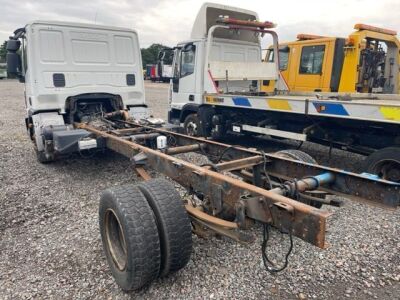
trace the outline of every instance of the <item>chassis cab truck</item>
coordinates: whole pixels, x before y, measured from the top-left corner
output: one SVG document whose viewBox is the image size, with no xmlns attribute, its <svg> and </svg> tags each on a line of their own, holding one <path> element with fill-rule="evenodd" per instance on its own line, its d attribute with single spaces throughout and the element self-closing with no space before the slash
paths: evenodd
<svg viewBox="0 0 400 300">
<path fill-rule="evenodd" d="M 269 22 L 259 22 L 256 12 L 220 5 L 207 3 L 203 5 L 194 23 L 190 40 L 179 43 L 175 50 L 173 66 L 174 76 L 170 84 L 169 99 L 170 103 L 169 122 L 182 125 L 186 134 L 222 139 L 226 133 L 261 135 L 268 135 L 272 137 L 315 142 L 368 156 L 359 171 L 375 174 L 392 181 L 400 182 L 400 96 L 392 94 L 290 92 L 279 68 L 279 57 L 262 63 L 260 38 L 270 34 L 274 40 L 271 49 L 278 54 L 278 39 L 276 33 L 271 29 L 275 25 Z M 311 64 L 306 64 L 307 69 L 321 57 L 321 52 L 313 48 L 308 60 Z M 274 90 L 267 92 L 264 88 L 274 81 Z M 398 89 L 393 77 L 391 83 L 394 90 Z M 393 76 L 398 72 L 392 69 Z"/>
<path fill-rule="evenodd" d="M 337 201 L 326 199 L 326 193 L 347 194 L 355 200 L 369 201 L 396 209 L 400 201 L 399 184 L 379 179 L 374 176 L 353 173 L 317 165 L 313 158 L 297 149 L 270 154 L 180 134 L 166 128 L 157 128 L 126 120 L 130 115 L 137 120 L 144 109 L 144 100 L 140 53 L 136 32 L 124 29 L 64 23 L 34 22 L 17 31 L 8 44 L 8 67 L 26 83 L 27 123 L 28 131 L 36 145 L 40 160 L 48 161 L 60 154 L 101 146 L 99 140 L 108 148 L 123 155 L 135 163 L 136 171 L 146 182 L 111 187 L 102 193 L 99 205 L 99 222 L 104 252 L 115 280 L 123 290 L 136 290 L 148 285 L 157 278 L 165 277 L 183 268 L 190 260 L 192 249 L 192 231 L 206 237 L 211 233 L 222 235 L 244 244 L 254 242 L 253 233 L 248 235 L 241 231 L 247 229 L 256 221 L 263 225 L 261 253 L 266 270 L 274 274 L 286 268 L 292 247 L 288 251 L 284 262 L 280 268 L 268 259 L 267 244 L 271 225 L 288 235 L 292 245 L 294 236 L 321 248 L 326 248 L 325 236 L 328 212 L 318 209 L 324 204 L 340 205 Z M 211 116 L 213 126 L 210 131 L 214 135 L 220 134 L 223 118 L 211 110 L 220 103 L 246 105 L 255 99 L 265 101 L 258 92 L 258 81 L 264 77 L 279 81 L 279 73 L 276 64 L 261 63 L 261 53 L 256 33 L 269 33 L 268 28 L 273 24 L 258 22 L 252 12 L 236 9 L 228 11 L 244 21 L 232 20 L 224 16 L 222 25 L 210 22 L 220 15 L 226 16 L 226 7 L 206 4 L 202 10 L 194 36 L 202 36 L 207 23 L 218 38 L 212 48 L 203 38 L 190 41 L 176 49 L 177 81 L 174 77 L 174 110 L 187 112 L 183 103 L 188 100 L 199 108 L 186 115 L 191 116 L 193 125 L 199 124 L 207 130 L 209 119 L 201 113 L 202 109 Z M 196 195 L 196 207 L 190 201 L 184 202 L 171 182 L 161 178 L 152 180 L 144 167 L 149 167 L 169 177 L 187 189 L 188 193 Z M 198 165 L 173 155 L 196 152 L 208 158 L 210 164 Z M 209 106 L 201 105 L 203 92 Z M 244 25 L 246 29 L 242 35 L 238 32 Z M 194 121 L 198 114 L 202 122 Z M 17 55 L 20 48 L 23 56 Z M 208 41 L 213 38 L 209 32 Z"/>
<path fill-rule="evenodd" d="M 266 94 L 261 91 L 260 81 L 273 80 L 279 89 L 288 90 L 279 72 L 279 67 L 276 61 L 262 63 L 260 35 L 268 34 L 273 36 L 275 47 L 279 47 L 276 33 L 267 29 L 275 26 L 269 22 L 258 22 L 258 14 L 252 11 L 213 3 L 206 3 L 201 8 L 195 20 L 192 31 L 190 40 L 179 43 L 175 48 L 175 52 L 173 64 L 174 74 L 171 82 L 169 99 L 170 103 L 169 121 L 173 123 L 184 123 L 185 132 L 190 135 L 211 135 L 216 138 L 221 137 L 225 132 L 223 126 L 212 126 L 223 122 L 223 116 L 218 114 L 213 105 L 218 104 L 224 105 L 228 103 L 246 104 L 245 95 L 255 95 Z M 225 95 L 229 98 L 225 101 Z"/>
<path fill-rule="evenodd" d="M 116 111 L 120 112 L 122 119 L 137 113 L 143 113 L 146 109 L 141 58 L 137 32 L 133 30 L 120 28 L 76 23 L 35 21 L 15 31 L 7 44 L 7 56 L 8 72 L 19 78 L 25 85 L 26 127 L 33 142 L 40 162 L 48 162 L 54 160 L 57 156 L 102 146 L 99 140 L 88 138 L 89 134 L 86 130 L 73 128 L 74 122 L 86 122 L 92 119 Z"/>
</svg>

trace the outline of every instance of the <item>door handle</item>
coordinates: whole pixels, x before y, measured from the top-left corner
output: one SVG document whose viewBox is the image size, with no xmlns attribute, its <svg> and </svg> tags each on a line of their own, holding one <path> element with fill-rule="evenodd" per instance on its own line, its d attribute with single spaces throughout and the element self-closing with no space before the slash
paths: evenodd
<svg viewBox="0 0 400 300">
<path fill-rule="evenodd" d="M 194 101 L 194 95 L 189 95 L 189 101 Z"/>
</svg>

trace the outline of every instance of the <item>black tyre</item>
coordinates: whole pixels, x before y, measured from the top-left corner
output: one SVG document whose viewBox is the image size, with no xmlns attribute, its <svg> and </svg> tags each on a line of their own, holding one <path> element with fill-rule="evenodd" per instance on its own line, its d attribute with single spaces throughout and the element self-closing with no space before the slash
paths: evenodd
<svg viewBox="0 0 400 300">
<path fill-rule="evenodd" d="M 277 152 L 278 155 L 283 157 L 301 161 L 304 162 L 313 164 L 317 164 L 316 160 L 308 154 L 304 152 L 299 150 L 290 149 L 288 150 L 282 150 Z"/>
<path fill-rule="evenodd" d="M 164 179 L 152 179 L 152 180 L 138 184 L 138 187 L 146 198 L 156 217 L 159 237 L 161 246 L 161 259 L 160 276 L 163 277 L 184 267 L 189 261 L 192 250 L 192 241 L 191 224 L 187 213 L 184 207 L 183 202 L 179 194 L 176 190 L 172 183 Z"/>
<path fill-rule="evenodd" d="M 184 123 L 184 132 L 186 135 L 193 136 L 195 137 L 200 135 L 200 127 L 199 120 L 197 114 L 190 114 L 185 118 Z"/>
<path fill-rule="evenodd" d="M 376 151 L 367 157 L 362 164 L 361 169 L 362 172 L 365 172 L 378 175 L 380 177 L 387 180 L 396 182 L 400 182 L 400 147 L 388 147 L 383 149 Z"/>
<path fill-rule="evenodd" d="M 158 277 L 161 259 L 159 237 L 155 218 L 152 210 L 143 195 L 137 187 L 133 185 L 127 185 L 112 188 L 105 190 L 101 195 L 99 211 L 99 219 L 101 235 L 104 249 L 113 276 L 120 287 L 124 290 L 138 290 Z"/>
<path fill-rule="evenodd" d="M 290 150 L 286 150 L 278 151 L 276 154 L 283 157 L 292 159 L 304 162 L 313 164 L 317 164 L 317 162 L 313 157 L 308 154 L 304 152 L 299 150 L 289 149 Z M 321 208 L 323 204 L 320 202 L 312 200 L 305 198 L 300 194 L 298 200 L 309 205 L 317 208 Z M 309 192 L 304 192 L 305 195 L 312 196 L 318 198 L 325 199 L 326 195 L 325 193 L 321 193 L 318 191 L 315 192 L 311 191 L 307 191 Z"/>
</svg>

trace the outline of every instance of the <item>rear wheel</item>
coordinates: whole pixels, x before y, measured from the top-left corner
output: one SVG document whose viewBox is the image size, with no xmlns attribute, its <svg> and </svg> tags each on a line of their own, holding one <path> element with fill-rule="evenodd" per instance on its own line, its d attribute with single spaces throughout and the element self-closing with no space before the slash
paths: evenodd
<svg viewBox="0 0 400 300">
<path fill-rule="evenodd" d="M 199 124 L 199 120 L 197 114 L 190 114 L 185 118 L 184 125 L 184 133 L 189 136 L 193 136 L 194 137 L 199 136 L 199 128 L 200 128 Z"/>
<path fill-rule="evenodd" d="M 144 195 L 153 211 L 157 221 L 158 233 L 160 238 L 161 254 L 161 259 L 160 276 L 163 277 L 184 267 L 189 261 L 192 249 L 192 241 L 191 224 L 187 213 L 184 207 L 183 202 L 179 194 L 176 190 L 172 183 L 164 179 L 153 179 L 139 184 L 138 187 Z"/>
<path fill-rule="evenodd" d="M 132 185 L 109 188 L 103 192 L 100 199 L 99 216 L 100 230 L 105 254 L 112 273 L 118 285 L 124 290 L 135 290 L 139 289 L 157 278 L 159 273 L 161 260 L 159 239 L 157 227 L 153 212 L 144 196 L 136 186 Z"/>
<path fill-rule="evenodd" d="M 400 147 L 388 147 L 374 152 L 365 159 L 362 165 L 362 171 L 365 172 L 378 175 L 381 178 L 387 180 L 396 182 L 400 182 Z"/>
<path fill-rule="evenodd" d="M 291 149 L 289 150 L 284 150 L 276 152 L 277 155 L 286 158 L 297 160 L 303 162 L 314 164 L 317 164 L 317 162 L 313 157 L 303 151 Z M 309 205 L 317 208 L 321 208 L 322 207 L 322 203 L 314 200 L 310 200 L 308 196 L 314 197 L 317 198 L 325 199 L 326 195 L 326 193 L 319 191 L 308 191 L 302 193 L 306 196 L 304 198 L 300 193 L 299 197 L 299 201 L 300 201 Z"/>
</svg>

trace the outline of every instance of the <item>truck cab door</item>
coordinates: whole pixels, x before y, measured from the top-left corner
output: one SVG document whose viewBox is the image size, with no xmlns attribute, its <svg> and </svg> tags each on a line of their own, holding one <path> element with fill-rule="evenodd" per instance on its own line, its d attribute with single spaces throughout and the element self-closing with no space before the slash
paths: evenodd
<svg viewBox="0 0 400 300">
<path fill-rule="evenodd" d="M 193 43 L 189 43 L 181 48 L 175 49 L 175 53 L 173 63 L 173 70 L 174 74 L 170 84 L 170 100 L 171 108 L 180 109 L 186 104 L 195 102 L 196 76 L 195 68 L 196 64 L 196 47 Z"/>
<path fill-rule="evenodd" d="M 324 63 L 326 56 L 325 54 L 327 46 L 326 44 L 320 44 L 316 45 L 306 45 L 301 47 L 301 53 L 299 53 L 298 64 L 298 68 L 295 80 L 295 85 L 294 89 L 300 91 L 325 91 L 323 87 Z"/>
</svg>

